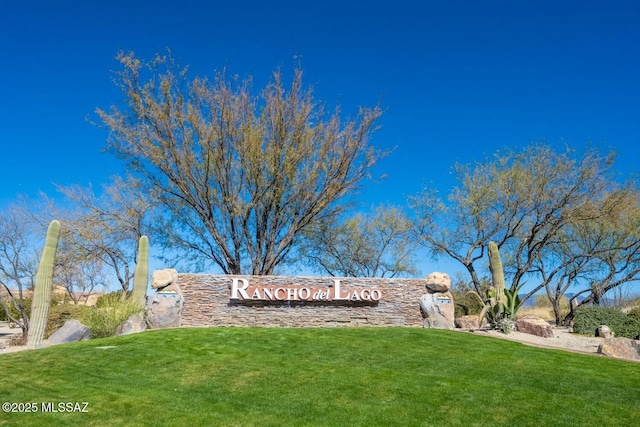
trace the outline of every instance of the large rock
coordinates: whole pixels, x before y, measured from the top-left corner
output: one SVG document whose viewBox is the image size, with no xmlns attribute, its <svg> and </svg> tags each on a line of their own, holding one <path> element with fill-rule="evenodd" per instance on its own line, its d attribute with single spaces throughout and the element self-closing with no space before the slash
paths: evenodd
<svg viewBox="0 0 640 427">
<path fill-rule="evenodd" d="M 162 270 L 157 270 L 152 273 L 151 286 L 155 289 L 163 288 L 171 284 L 176 283 L 178 278 L 178 272 L 174 269 L 164 269 Z"/>
<path fill-rule="evenodd" d="M 454 329 L 455 327 L 454 321 L 455 313 L 453 298 L 450 292 L 445 292 L 441 293 L 431 293 L 422 295 L 419 301 L 423 319 L 423 325 L 425 328 L 446 329 Z"/>
<path fill-rule="evenodd" d="M 441 293 L 448 292 L 451 286 L 451 281 L 449 275 L 445 273 L 437 272 L 433 272 L 426 277 L 426 288 L 429 293 Z"/>
<path fill-rule="evenodd" d="M 456 327 L 463 329 L 478 329 L 481 327 L 479 322 L 478 315 L 468 315 L 456 318 L 455 319 L 455 323 Z M 486 326 L 486 319 L 483 318 L 482 326 Z"/>
<path fill-rule="evenodd" d="M 66 321 L 64 325 L 52 334 L 47 341 L 47 345 L 55 345 L 86 340 L 90 339 L 92 334 L 91 330 L 86 326 L 77 321 L 79 320 L 71 319 Z"/>
<path fill-rule="evenodd" d="M 597 352 L 611 357 L 625 359 L 627 360 L 640 361 L 640 341 L 621 337 L 619 338 L 609 338 L 604 340 L 600 345 Z"/>
<path fill-rule="evenodd" d="M 599 337 L 607 339 L 609 338 L 613 338 L 614 336 L 613 332 L 612 332 L 608 326 L 604 325 L 600 325 L 597 329 L 596 332 L 596 336 Z"/>
<path fill-rule="evenodd" d="M 554 338 L 553 328 L 549 323 L 542 319 L 537 316 L 531 315 L 526 315 L 521 318 L 516 320 L 516 328 L 518 332 L 520 332 L 542 337 L 549 338 Z"/>
<path fill-rule="evenodd" d="M 150 303 L 147 309 L 147 323 L 150 328 L 154 329 L 174 327 L 180 327 L 184 301 L 181 290 L 178 285 L 174 284 L 158 291 L 154 294 Z"/>
<path fill-rule="evenodd" d="M 141 314 L 134 314 L 131 316 L 119 326 L 116 332 L 116 336 L 125 335 L 142 332 L 146 329 L 146 322 L 144 318 Z"/>
</svg>

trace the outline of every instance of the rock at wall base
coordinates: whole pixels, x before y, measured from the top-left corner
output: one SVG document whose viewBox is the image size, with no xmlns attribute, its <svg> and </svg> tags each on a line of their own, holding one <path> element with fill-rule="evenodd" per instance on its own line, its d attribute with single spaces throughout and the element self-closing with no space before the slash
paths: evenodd
<svg viewBox="0 0 640 427">
<path fill-rule="evenodd" d="M 457 328 L 466 329 L 479 329 L 482 327 L 486 327 L 487 323 L 485 318 L 482 319 L 482 325 L 479 324 L 478 315 L 468 315 L 456 318 L 455 319 L 455 324 Z"/>
<path fill-rule="evenodd" d="M 146 321 L 149 328 L 156 329 L 176 327 L 180 327 L 184 302 L 181 290 L 178 285 L 174 284 L 155 293 L 147 309 L 147 316 Z"/>
<path fill-rule="evenodd" d="M 553 338 L 554 336 L 553 329 L 551 325 L 544 320 L 534 315 L 526 315 L 521 318 L 516 320 L 516 331 L 546 338 Z"/>
<path fill-rule="evenodd" d="M 450 292 L 436 293 L 423 294 L 419 301 L 423 319 L 423 325 L 425 328 L 446 329 L 454 329 L 455 325 L 454 321 L 455 315 L 455 308 L 453 302 L 453 297 Z"/>
</svg>

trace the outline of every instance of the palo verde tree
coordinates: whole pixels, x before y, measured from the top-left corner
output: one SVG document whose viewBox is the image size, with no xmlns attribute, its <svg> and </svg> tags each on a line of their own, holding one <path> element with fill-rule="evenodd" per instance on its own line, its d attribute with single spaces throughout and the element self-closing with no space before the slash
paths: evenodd
<svg viewBox="0 0 640 427">
<path fill-rule="evenodd" d="M 486 267 L 485 250 L 489 241 L 495 241 L 504 259 L 505 273 L 510 279 L 509 290 L 515 292 L 523 282 L 533 277 L 539 279 L 522 301 L 567 273 L 566 279 L 573 280 L 585 270 L 570 273 L 568 268 L 581 268 L 587 265 L 586 261 L 605 251 L 623 251 L 626 246 L 605 242 L 597 246 L 572 244 L 572 253 L 559 254 L 560 247 L 574 231 L 588 223 L 592 225 L 608 220 L 616 205 L 610 200 L 623 200 L 633 193 L 628 190 L 633 184 L 617 184 L 612 175 L 613 153 L 602 155 L 596 150 L 588 149 L 582 157 L 576 156 L 573 150 L 557 151 L 544 144 L 532 144 L 520 151 L 509 150 L 497 152 L 493 159 L 482 163 L 456 167 L 460 184 L 444 202 L 427 190 L 412 201 L 415 214 L 415 230 L 423 243 L 437 255 L 446 255 L 461 263 L 469 273 L 476 289 L 480 293 L 480 271 Z"/>
<path fill-rule="evenodd" d="M 303 230 L 317 222 L 339 214 L 343 197 L 359 187 L 380 155 L 367 144 L 381 113 L 379 108 L 362 108 L 355 119 L 343 121 L 339 109 L 327 115 L 322 105 L 313 100 L 312 91 L 303 87 L 301 70 L 296 69 L 291 84 L 286 88 L 280 72 L 275 72 L 270 83 L 256 95 L 252 94 L 251 80 L 229 79 L 221 72 L 212 80 L 196 77 L 188 81 L 186 69 L 180 69 L 170 57 L 157 57 L 151 63 L 144 63 L 131 53 L 117 55 L 123 69 L 117 73 L 117 81 L 125 96 L 127 107 L 96 111 L 109 132 L 108 149 L 121 158 L 159 202 L 167 222 L 159 239 L 171 250 L 182 250 L 200 259 L 209 261 L 228 274 L 273 274 L 275 268 L 286 260 Z"/>
<path fill-rule="evenodd" d="M 358 277 L 397 277 L 418 274 L 413 255 L 416 245 L 410 235 L 410 221 L 399 207 L 381 206 L 368 215 L 360 214 L 342 221 L 318 224 L 305 232 L 306 238 L 300 249 L 301 256 L 315 270 L 335 276 Z"/>
<path fill-rule="evenodd" d="M 600 299 L 608 293 L 624 284 L 632 284 L 640 281 L 640 192 L 632 186 L 627 186 L 608 193 L 594 203 L 586 204 L 578 214 L 585 220 L 577 222 L 562 232 L 563 236 L 554 246 L 555 262 L 563 269 L 554 282 L 545 281 L 547 294 L 554 310 L 557 323 L 569 323 L 573 318 L 577 306 L 588 304 L 599 304 Z M 584 284 L 583 289 L 573 294 L 569 306 L 571 310 L 568 314 L 560 311 L 561 299 L 572 284 L 577 282 Z"/>
</svg>

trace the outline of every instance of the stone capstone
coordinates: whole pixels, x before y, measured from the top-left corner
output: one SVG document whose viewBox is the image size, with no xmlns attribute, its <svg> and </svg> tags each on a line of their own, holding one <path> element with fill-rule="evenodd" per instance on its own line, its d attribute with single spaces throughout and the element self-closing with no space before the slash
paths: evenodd
<svg viewBox="0 0 640 427">
<path fill-rule="evenodd" d="M 72 319 L 66 321 L 63 326 L 51 334 L 48 340 L 48 345 L 55 345 L 86 340 L 90 339 L 92 332 L 88 327 L 80 323 L 78 320 Z"/>
<path fill-rule="evenodd" d="M 600 345 L 597 352 L 607 356 L 629 360 L 640 361 L 640 341 L 621 337 L 619 338 L 607 338 Z"/>
<path fill-rule="evenodd" d="M 521 318 L 516 320 L 516 331 L 542 337 L 549 338 L 554 337 L 553 328 L 549 323 L 542 319 L 537 316 L 531 315 L 526 315 Z"/>
<path fill-rule="evenodd" d="M 607 339 L 605 338 L 613 338 L 614 336 L 613 332 L 612 332 L 608 326 L 604 325 L 600 325 L 597 329 L 596 332 L 596 336 Z"/>
<path fill-rule="evenodd" d="M 157 270 L 152 273 L 151 286 L 155 289 L 163 288 L 169 285 L 177 282 L 178 276 L 177 270 L 173 269 L 164 269 L 162 270 Z"/>
<path fill-rule="evenodd" d="M 153 329 L 176 327 L 180 327 L 181 323 L 184 299 L 180 288 L 176 283 L 157 291 L 153 296 L 150 303 L 147 308 L 147 317 L 146 321 L 148 326 Z"/>
<path fill-rule="evenodd" d="M 445 273 L 437 272 L 433 272 L 426 277 L 426 288 L 429 293 L 439 293 L 448 292 L 451 286 L 451 281 L 449 275 Z"/>
<path fill-rule="evenodd" d="M 142 332 L 146 329 L 147 325 L 143 315 L 139 314 L 134 314 L 131 316 L 119 326 L 116 332 L 116 336 L 125 335 Z"/>
<path fill-rule="evenodd" d="M 450 292 L 438 292 L 436 293 L 430 293 L 422 295 L 419 302 L 423 318 L 423 327 L 427 328 L 444 329 L 455 329 L 454 319 L 455 315 L 454 316 L 455 307 L 454 309 L 453 297 Z"/>
</svg>

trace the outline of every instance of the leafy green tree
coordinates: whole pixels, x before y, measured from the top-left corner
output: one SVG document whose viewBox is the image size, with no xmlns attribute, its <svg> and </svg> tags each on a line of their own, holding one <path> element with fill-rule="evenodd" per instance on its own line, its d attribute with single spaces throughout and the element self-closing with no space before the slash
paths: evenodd
<svg viewBox="0 0 640 427">
<path fill-rule="evenodd" d="M 379 108 L 362 108 L 355 119 L 343 120 L 339 109 L 327 115 L 323 106 L 314 100 L 311 90 L 303 87 L 301 70 L 296 69 L 290 87 L 285 87 L 280 72 L 274 72 L 272 81 L 257 95 L 252 94 L 251 80 L 229 79 L 221 72 L 212 80 L 196 77 L 188 81 L 186 69 L 179 68 L 170 57 L 157 57 L 150 63 L 144 63 L 132 54 L 121 54 L 117 56 L 123 68 L 117 75 L 117 82 L 125 96 L 127 107 L 96 111 L 109 132 L 108 148 L 125 162 L 131 172 L 138 176 L 148 192 L 158 200 L 165 217 L 164 240 L 167 249 L 190 255 L 196 260 L 206 260 L 216 265 L 225 273 L 273 274 L 275 268 L 286 260 L 304 230 L 318 222 L 339 214 L 343 208 L 338 202 L 360 186 L 381 154 L 367 144 L 381 113 Z"/>
<path fill-rule="evenodd" d="M 551 284 L 567 283 L 574 284 L 590 265 L 588 261 L 597 255 L 616 252 L 621 254 L 626 250 L 624 245 L 604 244 L 593 246 L 573 244 L 563 255 L 559 249 L 568 242 L 568 236 L 587 223 L 598 224 L 612 215 L 616 205 L 612 200 L 625 200 L 633 194 L 633 184 L 619 185 L 613 178 L 614 153 L 602 155 L 596 150 L 588 149 L 583 156 L 577 156 L 573 150 L 557 151 L 544 144 L 531 144 L 520 151 L 510 150 L 500 151 L 483 163 L 455 166 L 460 184 L 444 202 L 432 191 L 426 191 L 411 200 L 414 211 L 414 229 L 421 242 L 429 248 L 435 256 L 448 256 L 460 263 L 469 274 L 477 292 L 481 294 L 481 272 L 486 271 L 486 248 L 489 241 L 496 241 L 504 260 L 505 273 L 510 279 L 509 289 L 513 292 L 527 279 L 535 276 L 541 280 L 523 298 L 523 302 L 539 290 Z"/>
<path fill-rule="evenodd" d="M 307 238 L 301 249 L 300 256 L 312 267 L 321 272 L 325 272 L 333 276 L 362 277 L 394 277 L 418 275 L 413 254 L 416 248 L 409 235 L 410 223 L 401 209 L 394 207 L 379 207 L 368 215 L 360 214 L 338 223 L 323 223 L 316 227 L 308 230 L 306 234 Z"/>
</svg>

